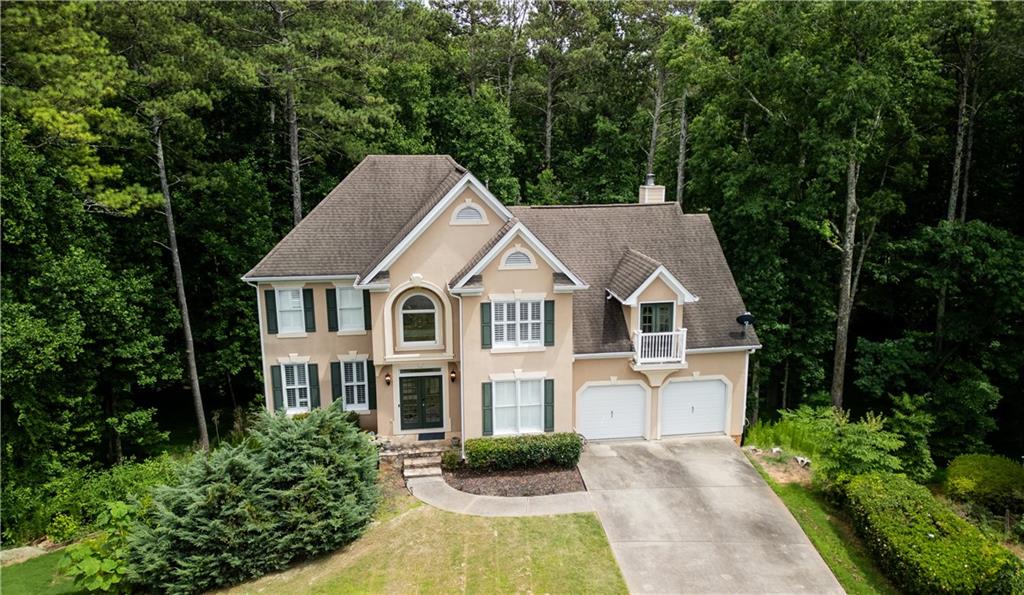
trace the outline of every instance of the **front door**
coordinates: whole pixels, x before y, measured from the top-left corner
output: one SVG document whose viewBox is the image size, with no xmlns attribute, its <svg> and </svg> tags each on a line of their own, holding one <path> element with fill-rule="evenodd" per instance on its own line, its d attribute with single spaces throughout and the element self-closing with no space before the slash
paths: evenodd
<svg viewBox="0 0 1024 595">
<path fill-rule="evenodd" d="M 443 395 L 442 384 L 443 376 L 438 372 L 418 372 L 413 375 L 399 377 L 399 398 L 401 430 L 443 428 Z"/>
<path fill-rule="evenodd" d="M 673 330 L 674 304 L 670 302 L 663 302 L 661 303 L 647 303 L 641 304 L 640 316 L 641 332 L 645 333 L 658 332 L 668 332 Z"/>
</svg>

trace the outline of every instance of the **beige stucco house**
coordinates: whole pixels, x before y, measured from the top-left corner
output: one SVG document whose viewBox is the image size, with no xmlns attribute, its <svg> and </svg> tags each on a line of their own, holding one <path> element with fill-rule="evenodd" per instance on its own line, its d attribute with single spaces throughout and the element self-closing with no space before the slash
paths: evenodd
<svg viewBox="0 0 1024 595">
<path fill-rule="evenodd" d="M 656 439 L 671 435 L 725 434 L 738 439 L 744 422 L 749 354 L 760 347 L 754 329 L 736 321 L 746 311 L 707 215 L 683 213 L 678 204 L 664 201 L 664 188 L 647 180 L 636 204 L 534 207 L 504 206 L 473 175 L 448 156 L 368 156 L 242 279 L 256 287 L 267 408 L 292 414 L 342 401 L 343 408 L 358 412 L 361 426 L 395 442 L 573 430 L 591 439 L 639 438 Z"/>
</svg>

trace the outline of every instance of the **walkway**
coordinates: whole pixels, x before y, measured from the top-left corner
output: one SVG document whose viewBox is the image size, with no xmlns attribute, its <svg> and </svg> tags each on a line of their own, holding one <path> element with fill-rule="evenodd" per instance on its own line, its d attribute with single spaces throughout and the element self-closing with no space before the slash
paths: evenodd
<svg viewBox="0 0 1024 595">
<path fill-rule="evenodd" d="M 537 516 L 589 512 L 594 512 L 594 507 L 587 492 L 576 492 L 541 496 L 521 497 L 506 497 L 475 495 L 454 489 L 440 477 L 409 478 L 407 485 L 412 494 L 422 501 L 437 508 L 456 513 L 484 516 L 500 517 L 509 516 Z"/>
</svg>

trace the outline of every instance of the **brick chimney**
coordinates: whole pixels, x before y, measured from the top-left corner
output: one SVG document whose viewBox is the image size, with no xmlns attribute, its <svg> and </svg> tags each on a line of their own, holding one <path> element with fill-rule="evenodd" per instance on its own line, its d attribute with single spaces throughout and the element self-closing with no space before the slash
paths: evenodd
<svg viewBox="0 0 1024 595">
<path fill-rule="evenodd" d="M 665 187 L 660 185 L 654 185 L 654 173 L 648 173 L 645 180 L 644 184 L 639 187 L 639 204 L 665 203 Z"/>
</svg>

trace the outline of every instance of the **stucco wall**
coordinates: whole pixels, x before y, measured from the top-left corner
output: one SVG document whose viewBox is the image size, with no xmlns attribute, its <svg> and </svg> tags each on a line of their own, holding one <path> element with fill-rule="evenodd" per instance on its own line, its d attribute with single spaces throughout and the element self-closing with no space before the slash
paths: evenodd
<svg viewBox="0 0 1024 595">
<path fill-rule="evenodd" d="M 638 304 L 649 302 L 671 302 L 675 303 L 678 297 L 674 291 L 659 277 L 654 280 L 638 297 Z M 640 307 L 622 306 L 631 337 L 639 327 Z M 673 330 L 683 327 L 683 305 L 675 305 L 675 318 L 673 326 Z"/>
</svg>

